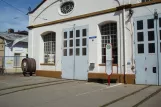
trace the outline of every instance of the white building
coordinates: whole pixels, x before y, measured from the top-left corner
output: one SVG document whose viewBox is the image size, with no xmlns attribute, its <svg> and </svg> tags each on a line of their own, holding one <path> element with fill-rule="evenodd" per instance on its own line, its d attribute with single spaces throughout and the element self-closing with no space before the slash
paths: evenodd
<svg viewBox="0 0 161 107">
<path fill-rule="evenodd" d="M 4 33 L 0 33 L 0 38 L 4 41 L 2 46 L 2 43 L 1 45 L 4 49 L 3 54 L 0 55 L 0 67 L 4 67 L 7 74 L 8 73 L 18 73 L 22 72 L 21 67 L 21 63 L 22 59 L 26 57 L 26 54 L 28 54 L 28 36 L 26 35 L 10 33 L 6 33 L 6 32 Z"/>
<path fill-rule="evenodd" d="M 124 78 L 126 83 L 147 84 L 161 84 L 161 68 L 160 64 L 161 58 L 160 56 L 161 52 L 161 40 L 160 36 L 161 22 L 161 0 L 90 0 L 43 0 L 33 11 L 29 12 L 29 57 L 35 58 L 37 63 L 37 75 L 54 77 L 61 78 L 84 80 L 97 79 L 107 79 L 107 75 L 105 72 L 105 65 L 106 59 L 105 50 L 105 46 L 107 43 L 111 43 L 113 47 L 113 72 L 111 78 L 115 79 L 119 82 L 124 82 Z M 154 13 L 159 16 L 154 18 Z"/>
</svg>

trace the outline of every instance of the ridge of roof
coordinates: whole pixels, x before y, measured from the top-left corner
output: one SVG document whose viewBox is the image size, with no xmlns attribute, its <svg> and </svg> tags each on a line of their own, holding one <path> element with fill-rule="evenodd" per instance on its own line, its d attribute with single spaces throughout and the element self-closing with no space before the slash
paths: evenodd
<svg viewBox="0 0 161 107">
<path fill-rule="evenodd" d="M 7 40 L 9 40 L 13 41 L 20 38 L 27 37 L 29 36 L 27 35 L 17 34 L 4 32 L 0 32 L 0 38 Z M 27 40 L 23 40 L 26 42 L 27 42 Z"/>
<path fill-rule="evenodd" d="M 42 0 L 32 11 L 28 12 L 28 14 L 32 14 L 33 13 L 43 4 L 48 0 Z"/>
</svg>

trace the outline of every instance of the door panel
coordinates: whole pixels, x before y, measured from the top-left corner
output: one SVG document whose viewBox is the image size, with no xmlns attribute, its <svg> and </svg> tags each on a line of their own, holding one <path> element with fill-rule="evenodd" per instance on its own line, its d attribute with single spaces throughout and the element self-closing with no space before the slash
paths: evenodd
<svg viewBox="0 0 161 107">
<path fill-rule="evenodd" d="M 146 31 L 146 43 L 145 45 L 146 47 L 146 55 L 145 59 L 147 68 L 147 82 L 148 84 L 157 85 L 158 83 L 158 71 L 157 56 L 157 42 L 156 27 L 156 23 L 153 16 L 145 17 L 148 19 L 144 19 L 145 21 L 145 28 L 148 28 L 144 30 Z M 155 73 L 154 71 L 155 68 Z"/>
<path fill-rule="evenodd" d="M 67 29 L 63 31 L 63 44 L 62 59 L 62 78 L 70 79 L 74 79 L 74 72 L 73 74 L 74 70 L 74 59 L 72 50 L 73 48 L 73 40 L 71 32 L 74 30 L 72 29 Z"/>
<path fill-rule="evenodd" d="M 83 80 L 87 80 L 88 78 L 88 26 L 84 26 L 80 27 L 76 27 L 74 30 L 73 28 L 69 29 L 66 29 L 62 32 L 66 32 L 68 33 L 64 34 L 65 38 L 62 40 L 64 41 L 63 48 L 65 55 L 62 56 L 62 78 L 72 79 Z"/>
<path fill-rule="evenodd" d="M 146 40 L 145 36 L 144 23 L 143 25 L 144 21 L 145 20 L 140 19 L 136 21 L 135 24 L 136 25 L 138 26 L 135 26 L 135 39 L 134 37 L 135 43 L 135 56 L 136 72 L 136 84 L 147 84 L 146 78 L 147 72 L 146 74 L 147 69 L 145 63 L 145 55 L 146 57 L 145 53 L 146 49 L 145 51 L 145 43 L 146 45 L 145 38 Z"/>
<path fill-rule="evenodd" d="M 161 14 L 159 14 L 159 19 L 157 23 L 158 23 L 158 29 L 157 27 L 158 31 L 157 34 L 158 32 L 158 53 L 159 59 L 158 57 L 159 61 L 159 65 L 161 65 Z M 161 66 L 159 66 L 159 77 L 158 75 L 159 79 L 159 85 L 161 85 Z"/>
<path fill-rule="evenodd" d="M 157 85 L 158 83 L 158 71 L 157 54 L 157 39 L 156 24 L 153 16 L 148 16 L 144 17 L 140 17 L 135 19 L 135 53 L 136 71 L 136 84 L 150 84 Z"/>
<path fill-rule="evenodd" d="M 79 45 L 77 46 L 78 43 L 74 44 L 76 45 L 76 52 L 77 54 L 75 56 L 75 79 L 82 80 L 87 80 L 88 78 L 88 31 L 87 27 L 80 27 L 76 28 L 76 32 L 77 30 L 79 33 L 80 34 L 76 34 L 76 40 L 80 41 L 79 42 Z M 77 36 L 78 35 L 80 36 Z"/>
</svg>

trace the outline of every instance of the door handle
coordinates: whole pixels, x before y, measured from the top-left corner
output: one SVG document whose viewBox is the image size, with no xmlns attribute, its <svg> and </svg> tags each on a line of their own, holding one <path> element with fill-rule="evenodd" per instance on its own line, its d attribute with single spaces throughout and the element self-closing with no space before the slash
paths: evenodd
<svg viewBox="0 0 161 107">
<path fill-rule="evenodd" d="M 153 73 L 156 73 L 156 67 L 153 67 Z"/>
</svg>

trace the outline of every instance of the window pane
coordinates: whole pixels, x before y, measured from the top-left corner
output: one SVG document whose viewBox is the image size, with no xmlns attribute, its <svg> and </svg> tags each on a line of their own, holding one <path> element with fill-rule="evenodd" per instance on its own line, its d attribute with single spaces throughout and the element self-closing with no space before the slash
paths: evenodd
<svg viewBox="0 0 161 107">
<path fill-rule="evenodd" d="M 64 50 L 63 54 L 64 52 L 64 56 L 67 56 L 67 49 L 64 49 Z"/>
<path fill-rule="evenodd" d="M 76 48 L 76 56 L 79 56 L 80 54 L 80 49 L 78 48 Z"/>
<path fill-rule="evenodd" d="M 154 31 L 148 31 L 148 41 L 152 41 L 155 40 Z"/>
<path fill-rule="evenodd" d="M 149 43 L 149 47 L 148 50 L 149 48 L 149 53 L 155 53 L 155 43 Z"/>
<path fill-rule="evenodd" d="M 80 40 L 78 39 L 76 39 L 76 46 L 80 46 Z"/>
<path fill-rule="evenodd" d="M 86 41 L 87 43 L 86 38 L 85 38 L 83 39 L 82 40 L 82 46 L 86 46 Z"/>
<path fill-rule="evenodd" d="M 69 43 L 70 43 L 70 47 L 73 47 L 73 40 L 70 40 Z"/>
<path fill-rule="evenodd" d="M 144 44 L 138 44 L 138 53 L 144 53 Z"/>
<path fill-rule="evenodd" d="M 148 25 L 148 29 L 154 28 L 154 19 L 148 19 L 147 22 Z"/>
<path fill-rule="evenodd" d="M 143 28 L 143 20 L 139 20 L 141 21 L 137 21 L 137 30 L 142 30 Z"/>
<path fill-rule="evenodd" d="M 76 37 L 80 37 L 80 31 L 78 30 L 76 30 Z"/>
<path fill-rule="evenodd" d="M 65 40 L 64 43 L 64 47 L 67 47 L 67 40 Z"/>
<path fill-rule="evenodd" d="M 64 32 L 64 39 L 68 38 L 67 37 L 67 32 Z"/>
<path fill-rule="evenodd" d="M 159 18 L 159 27 L 161 27 L 161 18 Z"/>
<path fill-rule="evenodd" d="M 106 48 L 102 48 L 102 55 L 106 55 Z"/>
<path fill-rule="evenodd" d="M 138 42 L 143 41 L 144 41 L 144 37 L 143 32 L 138 32 L 137 34 L 137 38 Z"/>
<path fill-rule="evenodd" d="M 161 42 L 160 44 L 160 53 L 161 51 Z"/>
<path fill-rule="evenodd" d="M 105 46 L 107 43 L 111 43 L 113 45 L 113 49 L 116 49 L 117 51 L 117 23 L 108 23 L 103 25 L 102 25 L 100 29 L 101 29 L 101 34 L 106 36 L 102 36 L 102 42 L 101 40 L 102 44 L 102 63 L 105 63 L 106 59 L 105 53 L 106 55 L 105 50 Z M 116 50 L 116 56 L 115 60 L 116 58 L 115 62 L 112 63 L 115 63 L 117 64 L 117 54 L 118 54 Z"/>
<path fill-rule="evenodd" d="M 82 48 L 82 55 L 86 55 L 86 48 Z"/>
<path fill-rule="evenodd" d="M 72 56 L 73 54 L 73 49 L 70 49 L 69 51 L 69 55 Z"/>
<path fill-rule="evenodd" d="M 106 63 L 106 56 L 102 56 L 102 63 Z"/>
<path fill-rule="evenodd" d="M 73 38 L 73 31 L 70 31 L 70 38 Z"/>
<path fill-rule="evenodd" d="M 87 30 L 85 29 L 83 29 L 83 36 L 87 36 Z"/>
</svg>

